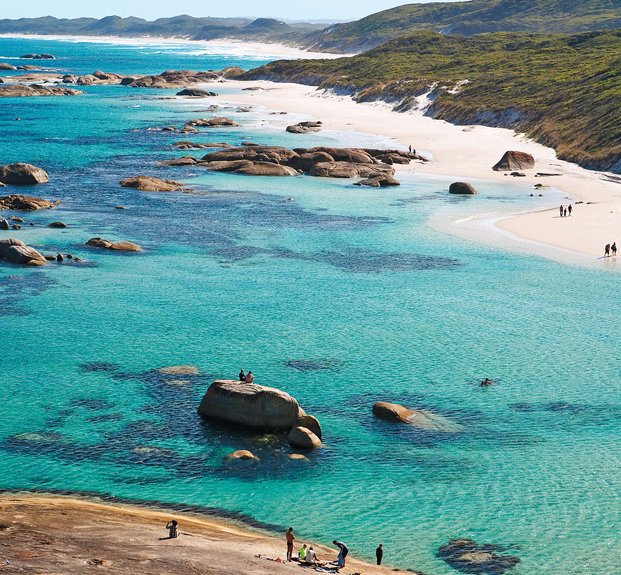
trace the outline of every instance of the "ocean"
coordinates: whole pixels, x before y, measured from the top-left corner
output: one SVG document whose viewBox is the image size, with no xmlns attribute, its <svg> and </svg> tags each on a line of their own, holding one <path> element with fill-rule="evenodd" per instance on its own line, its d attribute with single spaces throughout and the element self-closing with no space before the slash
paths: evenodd
<svg viewBox="0 0 621 575">
<path fill-rule="evenodd" d="M 517 212 L 557 203 L 563 192 L 546 189 L 543 200 L 521 183 L 476 182 L 481 195 L 465 198 L 448 196 L 448 180 L 420 174 L 399 174 L 401 187 L 380 189 L 353 186 L 351 181 L 307 177 L 262 178 L 158 166 L 157 161 L 185 155 L 171 145 L 184 136 L 148 128 L 183 124 L 212 103 L 235 102 L 235 90 L 216 83 L 220 96 L 206 102 L 175 99 L 175 91 L 87 85 L 85 96 L 0 99 L 0 163 L 23 161 L 45 168 L 52 182 L 18 191 L 62 202 L 54 209 L 23 214 L 24 228 L 0 235 L 19 238 L 43 253 L 70 253 L 83 259 L 32 269 L 0 265 L 0 489 L 80 493 L 198 507 L 225 515 L 237 514 L 277 531 L 293 525 L 299 541 L 346 541 L 355 557 L 370 560 L 378 543 L 385 545 L 385 563 L 434 575 L 456 573 L 436 552 L 452 538 L 470 538 L 521 559 L 511 574 L 618 574 L 621 413 L 620 311 L 616 301 L 619 277 L 613 270 L 573 265 L 453 236 L 429 222 L 452 221 L 479 213 Z M 0 63 L 28 52 L 52 52 L 58 60 L 41 64 L 70 73 L 158 73 L 168 69 L 217 69 L 234 64 L 248 69 L 270 60 L 244 51 L 159 43 L 131 44 L 0 38 Z M 241 368 L 252 370 L 258 383 L 280 388 L 295 397 L 323 426 L 325 446 L 308 455 L 308 462 L 291 460 L 286 437 L 240 430 L 200 419 L 195 411 L 212 380 L 235 377 Z M 296 135 L 284 133 L 281 118 L 260 107 L 241 114 L 233 104 L 221 113 L 238 121 L 243 127 L 205 131 L 191 139 L 237 145 L 248 139 L 265 145 L 391 147 L 398 144 L 386 137 L 352 131 Z M 375 401 L 390 401 L 440 414 L 454 423 L 456 432 L 426 432 L 377 420 L 370 411 Z M 184 181 L 194 193 L 148 193 L 120 187 L 119 180 L 140 174 Z M 142 253 L 116 253 L 88 247 L 84 242 L 95 236 L 139 243 Z M 239 467 L 225 457 L 236 449 L 250 449 L 260 460 Z M 164 375 L 158 367 L 196 365 L 199 375 Z M 47 228 L 48 222 L 67 222 L 67 229 Z M 478 385 L 487 376 L 496 381 L 489 389 Z"/>
</svg>

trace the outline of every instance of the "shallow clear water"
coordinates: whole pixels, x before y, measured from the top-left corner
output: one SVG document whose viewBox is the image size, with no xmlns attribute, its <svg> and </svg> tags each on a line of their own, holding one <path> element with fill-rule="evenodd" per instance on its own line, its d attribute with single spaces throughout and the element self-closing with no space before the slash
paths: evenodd
<svg viewBox="0 0 621 575">
<path fill-rule="evenodd" d="M 191 168 L 161 168 L 156 160 L 183 155 L 170 146 L 180 136 L 146 130 L 149 126 L 181 125 L 204 105 L 163 99 L 171 93 L 101 85 L 81 97 L 0 100 L 1 162 L 30 161 L 48 170 L 52 183 L 22 191 L 63 201 L 55 210 L 26 214 L 25 229 L 0 235 L 20 238 L 44 253 L 70 252 L 86 260 L 33 270 L 0 266 L 0 314 L 2 318 L 0 413 L 0 488 L 84 491 L 237 511 L 270 525 L 294 526 L 300 537 L 319 541 L 346 540 L 355 556 L 370 558 L 378 542 L 384 543 L 387 563 L 435 574 L 455 573 L 435 553 L 449 538 L 464 537 L 505 546 L 522 560 L 512 574 L 616 573 L 619 521 L 621 410 L 617 273 L 586 269 L 471 243 L 436 231 L 426 223 L 439 212 L 455 219 L 480 212 L 522 210 L 542 203 L 520 184 L 477 184 L 482 194 L 472 198 L 449 198 L 443 180 L 401 174 L 402 187 L 386 190 L 353 187 L 350 181 L 303 177 L 274 179 L 207 173 Z M 255 372 L 258 381 L 287 391 L 323 423 L 325 446 L 303 463 L 288 460 L 290 449 L 282 437 L 264 438 L 200 420 L 195 410 L 213 378 L 234 378 L 242 366 Z M 292 137 L 273 125 L 266 110 L 244 115 L 228 110 L 244 127 L 201 134 L 196 140 L 290 145 L 391 145 L 387 139 L 353 132 Z M 174 67 L 221 68 L 219 57 L 149 54 L 130 47 L 72 45 L 75 70 L 104 67 L 90 62 L 124 52 L 136 73 Z M 370 406 L 382 399 L 443 414 L 462 429 L 455 433 L 427 433 L 375 420 Z M 195 194 L 144 193 L 119 187 L 118 180 L 142 173 L 182 180 L 195 187 Z M 145 248 L 138 254 L 106 253 L 83 245 L 92 236 L 135 241 Z M 64 44 L 50 41 L 28 48 L 0 38 L 0 55 L 39 50 L 59 53 Z M 250 449 L 261 458 L 258 463 L 237 468 L 223 461 L 234 449 Z M 198 366 L 199 376 L 164 376 L 156 368 L 184 363 Z M 44 227 L 57 219 L 71 225 L 65 231 Z M 477 386 L 485 376 L 499 380 L 491 389 Z"/>
</svg>

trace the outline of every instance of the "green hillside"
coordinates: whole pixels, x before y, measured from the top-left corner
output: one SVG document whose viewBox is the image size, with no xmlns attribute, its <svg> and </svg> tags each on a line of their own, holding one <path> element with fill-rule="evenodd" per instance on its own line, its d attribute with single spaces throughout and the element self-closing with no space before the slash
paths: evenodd
<svg viewBox="0 0 621 575">
<path fill-rule="evenodd" d="M 308 34 L 303 40 L 303 45 L 314 50 L 341 53 L 360 52 L 377 46 L 396 37 L 409 35 L 421 30 L 432 30 L 437 32 L 470 35 L 489 32 L 507 31 L 541 33 L 576 33 L 587 31 L 621 28 L 621 0 L 474 0 L 465 2 L 437 2 L 422 4 L 409 4 L 370 15 L 358 21 L 335 25 L 321 32 Z"/>
<path fill-rule="evenodd" d="M 333 88 L 352 94 L 358 101 L 381 100 L 392 102 L 398 110 L 405 111 L 416 105 L 416 97 L 435 87 L 431 95 L 435 99 L 426 114 L 460 124 L 474 123 L 519 129 L 541 142 L 556 148 L 559 157 L 593 168 L 608 170 L 621 161 L 621 29 L 572 35 L 540 35 L 513 33 L 495 33 L 470 37 L 424 32 L 391 41 L 377 48 L 354 57 L 329 60 L 278 61 L 248 72 L 241 78 L 289 81 Z"/>
</svg>

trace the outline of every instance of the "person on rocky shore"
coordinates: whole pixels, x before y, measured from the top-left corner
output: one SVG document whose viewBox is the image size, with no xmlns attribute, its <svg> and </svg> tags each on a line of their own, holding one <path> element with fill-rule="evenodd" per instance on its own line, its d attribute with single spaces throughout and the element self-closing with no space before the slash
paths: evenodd
<svg viewBox="0 0 621 575">
<path fill-rule="evenodd" d="M 383 558 L 383 544 L 380 543 L 377 549 L 376 550 L 376 554 L 377 564 L 378 566 L 382 564 L 381 563 Z"/>
<path fill-rule="evenodd" d="M 309 547 L 308 551 L 306 552 L 306 556 L 305 560 L 306 564 L 310 565 L 314 565 L 318 564 L 318 560 L 316 555 L 313 549 L 313 547 Z"/>
<path fill-rule="evenodd" d="M 246 380 L 246 376 L 244 370 L 245 369 L 241 369 L 240 373 L 239 374 L 239 378 L 240 382 L 245 382 Z"/>
<path fill-rule="evenodd" d="M 298 556 L 301 561 L 305 561 L 306 560 L 307 552 L 307 545 L 305 544 L 303 544 L 298 553 Z"/>
<path fill-rule="evenodd" d="M 348 546 L 344 543 L 340 541 L 334 540 L 333 544 L 337 546 L 340 550 L 338 558 L 338 566 L 345 568 L 345 560 L 347 555 L 349 551 Z"/>
<path fill-rule="evenodd" d="M 177 538 L 178 536 L 178 523 L 176 520 L 172 520 L 167 523 L 166 528 L 169 529 L 169 538 Z"/>
<path fill-rule="evenodd" d="M 289 527 L 288 531 L 286 533 L 287 551 L 286 558 L 288 562 L 292 562 L 292 555 L 294 544 L 295 537 L 293 533 L 293 528 Z"/>
<path fill-rule="evenodd" d="M 249 383 L 253 383 L 254 379 L 254 377 L 252 373 L 252 371 L 249 371 L 245 379 L 245 382 Z"/>
</svg>

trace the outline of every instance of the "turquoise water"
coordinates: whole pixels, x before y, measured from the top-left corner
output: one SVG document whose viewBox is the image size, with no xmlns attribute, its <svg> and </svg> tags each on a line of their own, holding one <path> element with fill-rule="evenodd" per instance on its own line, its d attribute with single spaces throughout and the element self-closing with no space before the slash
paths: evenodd
<svg viewBox="0 0 621 575">
<path fill-rule="evenodd" d="M 207 173 L 191 168 L 160 168 L 156 160 L 183 155 L 170 145 L 180 137 L 146 128 L 186 122 L 201 105 L 164 99 L 172 94 L 102 85 L 79 97 L 0 101 L 1 161 L 30 161 L 48 170 L 52 183 L 23 191 L 63 201 L 55 210 L 26 214 L 26 227 L 0 236 L 21 238 L 44 253 L 71 252 L 85 262 L 49 265 L 39 270 L 0 266 L 0 313 L 2 317 L 0 429 L 0 488 L 80 491 L 214 508 L 242 513 L 270 525 L 293 526 L 302 540 L 346 540 L 356 557 L 370 558 L 379 541 L 385 545 L 387 563 L 432 574 L 456 573 L 435 554 L 449 538 L 466 537 L 500 545 L 522 559 L 514 574 L 617 573 L 621 464 L 620 313 L 616 303 L 618 275 L 607 270 L 588 269 L 467 242 L 432 229 L 427 221 L 439 213 L 455 219 L 477 213 L 529 209 L 543 201 L 518 184 L 479 183 L 479 197 L 449 199 L 443 180 L 401 174 L 402 187 L 382 191 L 355 187 L 348 181 L 303 177 L 274 179 Z M 309 455 L 309 463 L 289 461 L 290 449 L 282 436 L 266 443 L 254 435 L 201 420 L 195 410 L 213 378 L 234 378 L 241 367 L 254 371 L 258 382 L 286 390 L 323 423 L 325 447 Z M 245 114 L 229 111 L 244 127 L 201 134 L 196 140 L 300 145 L 392 145 L 380 137 L 350 132 L 292 137 L 270 123 L 266 110 Z M 72 43 L 72 71 L 95 61 L 125 53 L 137 72 L 191 67 L 218 68 L 219 56 L 183 55 L 180 48 L 146 56 L 137 48 Z M 375 420 L 370 407 L 381 399 L 440 413 L 462 427 L 459 433 L 425 433 Z M 151 194 L 120 188 L 118 180 L 141 173 L 183 180 L 194 187 L 195 194 Z M 102 252 L 83 245 L 92 236 L 135 241 L 145 248 L 138 254 Z M 66 43 L 42 41 L 35 47 L 0 38 L 0 55 L 42 50 L 60 54 Z M 223 460 L 234 449 L 251 449 L 261 461 L 245 467 L 232 466 Z M 155 369 L 185 363 L 199 367 L 199 376 L 164 376 Z M 64 231 L 44 226 L 57 219 L 70 224 Z M 485 376 L 499 380 L 491 389 L 477 386 Z M 248 68 L 256 63 L 238 56 L 237 63 Z"/>
</svg>

